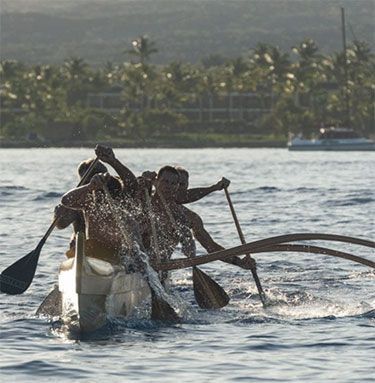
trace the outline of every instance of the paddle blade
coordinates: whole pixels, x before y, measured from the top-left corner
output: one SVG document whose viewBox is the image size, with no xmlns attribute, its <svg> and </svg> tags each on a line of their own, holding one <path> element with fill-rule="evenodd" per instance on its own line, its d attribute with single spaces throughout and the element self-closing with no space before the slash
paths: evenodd
<svg viewBox="0 0 375 383">
<path fill-rule="evenodd" d="M 193 280 L 194 292 L 195 298 L 200 308 L 207 309 L 216 309 L 221 308 L 225 306 L 229 303 L 230 298 L 229 297 L 222 287 L 205 273 L 196 267 L 193 267 Z"/>
<path fill-rule="evenodd" d="M 7 294 L 14 295 L 21 294 L 27 290 L 31 283 L 35 274 L 36 269 L 40 253 L 40 248 L 39 246 L 28 254 L 10 266 L 1 273 L 0 278 L 0 291 Z"/>
<path fill-rule="evenodd" d="M 49 316 L 53 317 L 60 316 L 62 315 L 62 294 L 59 290 L 57 286 L 55 286 L 53 290 L 48 294 L 39 307 L 36 312 L 36 316 L 43 315 Z"/>
<path fill-rule="evenodd" d="M 181 320 L 180 318 L 175 311 L 170 305 L 170 304 L 163 299 L 157 296 L 154 291 L 151 291 L 152 305 L 151 319 L 169 322 L 180 322 Z"/>
</svg>

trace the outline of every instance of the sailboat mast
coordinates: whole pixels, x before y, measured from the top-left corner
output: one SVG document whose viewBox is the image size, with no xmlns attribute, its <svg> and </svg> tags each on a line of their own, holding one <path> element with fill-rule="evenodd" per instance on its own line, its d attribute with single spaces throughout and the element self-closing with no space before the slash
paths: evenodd
<svg viewBox="0 0 375 383">
<path fill-rule="evenodd" d="M 347 55 L 346 37 L 345 16 L 345 11 L 343 7 L 341 9 L 342 31 L 343 48 L 344 64 L 344 68 L 345 84 L 343 89 L 344 93 L 345 101 L 346 123 L 346 127 L 350 128 L 350 105 L 348 87 L 348 76 Z"/>
</svg>

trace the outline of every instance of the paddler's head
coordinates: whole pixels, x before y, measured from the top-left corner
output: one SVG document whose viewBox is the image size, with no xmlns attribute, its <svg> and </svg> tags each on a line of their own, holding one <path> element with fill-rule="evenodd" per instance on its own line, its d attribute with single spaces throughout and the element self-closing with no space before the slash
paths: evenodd
<svg viewBox="0 0 375 383">
<path fill-rule="evenodd" d="M 116 178 L 112 176 L 108 173 L 97 173 L 91 178 L 90 183 L 96 190 L 101 190 L 105 187 L 113 198 L 116 198 L 121 196 L 122 189 L 122 185 L 120 181 Z"/>
<path fill-rule="evenodd" d="M 120 197 L 122 190 L 122 185 L 118 178 L 109 175 L 106 180 L 106 183 L 107 189 L 113 198 L 115 198 Z"/>
<path fill-rule="evenodd" d="M 159 170 L 155 186 L 157 191 L 161 193 L 164 198 L 169 199 L 173 199 L 176 195 L 179 185 L 179 173 L 174 167 L 170 166 L 164 166 Z"/>
<path fill-rule="evenodd" d="M 92 158 L 81 162 L 78 167 L 77 169 L 79 177 L 81 178 L 83 177 L 90 166 L 90 165 L 96 160 Z M 91 178 L 96 174 L 101 173 L 105 173 L 108 171 L 105 165 L 99 161 L 98 161 L 92 170 L 90 175 L 88 178 L 85 183 L 89 183 Z"/>
<path fill-rule="evenodd" d="M 141 176 L 137 177 L 137 182 L 138 186 L 135 191 L 134 194 L 134 198 L 140 202 L 145 203 L 146 203 L 145 196 L 145 190 L 150 197 L 152 194 L 152 187 L 156 179 L 157 175 L 157 173 L 153 171 L 144 171 Z"/>
<path fill-rule="evenodd" d="M 178 170 L 179 178 L 179 182 L 178 193 L 184 192 L 188 189 L 189 183 L 189 174 L 187 170 L 182 167 L 176 167 L 177 172 Z"/>
</svg>

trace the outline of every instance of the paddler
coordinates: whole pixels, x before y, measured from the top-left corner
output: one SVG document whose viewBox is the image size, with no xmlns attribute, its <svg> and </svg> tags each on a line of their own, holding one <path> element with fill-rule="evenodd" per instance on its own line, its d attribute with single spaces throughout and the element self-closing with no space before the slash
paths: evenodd
<svg viewBox="0 0 375 383">
<path fill-rule="evenodd" d="M 84 217 L 86 230 L 86 238 L 85 249 L 86 255 L 96 257 L 114 263 L 119 263 L 121 254 L 125 251 L 124 249 L 132 247 L 133 241 L 141 242 L 140 235 L 136 225 L 132 219 L 128 217 L 124 217 L 124 209 L 122 203 L 122 195 L 123 189 L 120 181 L 107 173 L 105 174 L 96 174 L 88 184 L 72 190 L 65 194 L 62 198 L 62 204 L 67 208 L 82 212 Z"/>
<path fill-rule="evenodd" d="M 137 180 L 134 174 L 116 158 L 112 149 L 103 145 L 97 145 L 95 149 L 96 156 L 102 161 L 97 162 L 86 183 L 89 183 L 91 179 L 95 174 L 107 172 L 107 168 L 102 162 L 108 163 L 117 172 L 118 176 L 115 178 L 121 182 L 121 190 L 118 195 L 122 195 L 124 201 L 133 196 L 137 187 Z M 82 212 L 70 209 L 60 204 L 55 209 L 54 215 L 59 218 L 57 222 L 57 229 L 64 229 L 71 224 L 73 225 L 73 233 L 69 250 L 65 253 L 69 257 L 74 257 L 75 245 L 75 236 L 77 232 L 85 232 L 85 221 Z M 80 163 L 78 167 L 78 173 L 81 179 L 93 161 L 95 159 L 89 159 Z"/>
<path fill-rule="evenodd" d="M 121 212 L 121 208 L 116 209 L 120 203 L 122 191 L 122 186 L 120 182 L 117 178 L 111 176 L 107 173 L 96 173 L 100 170 L 107 170 L 103 164 L 99 164 L 95 169 L 96 174 L 92 176 L 88 184 L 72 190 L 65 194 L 62 199 L 62 203 L 55 211 L 61 218 L 58 220 L 59 228 L 63 228 L 72 223 L 75 231 L 86 232 L 86 240 L 84 244 L 85 255 L 95 257 L 113 263 L 120 263 L 124 240 L 123 231 L 113 213 Z M 37 314 L 60 315 L 61 309 L 61 294 L 56 285 L 55 288 L 51 291 L 38 309 Z M 93 160 L 89 160 L 81 163 L 78 170 L 81 177 L 83 176 Z M 109 204 L 105 194 L 104 187 L 108 190 L 115 205 L 114 210 L 109 208 Z M 72 240 L 70 250 L 66 253 L 68 257 L 74 257 L 75 249 L 75 244 Z M 135 235 L 130 235 L 132 240 Z"/>
<path fill-rule="evenodd" d="M 138 225 L 138 230 L 141 234 L 142 237 L 141 246 L 145 243 L 149 241 L 151 234 L 150 235 L 151 230 L 150 223 L 147 211 L 147 202 L 145 198 L 145 191 L 151 199 L 153 181 L 156 179 L 156 172 L 150 171 L 143 172 L 141 176 L 136 177 L 133 172 L 116 158 L 112 148 L 102 145 L 97 145 L 95 151 L 98 158 L 114 168 L 120 177 L 122 184 L 122 191 L 121 195 L 122 199 L 122 209 L 132 214 Z"/>
<path fill-rule="evenodd" d="M 154 257 L 160 256 L 161 260 L 169 260 L 179 242 L 182 246 L 182 252 L 188 257 L 195 257 L 195 246 L 182 206 L 176 203 L 176 195 L 179 183 L 179 175 L 176 169 L 170 166 L 164 166 L 159 171 L 155 183 L 155 192 L 152 198 L 152 212 L 157 222 L 157 228 L 156 237 L 157 247 L 161 254 L 155 254 L 155 246 L 152 246 L 152 240 L 145 241 L 145 245 Z"/>
<path fill-rule="evenodd" d="M 85 232 L 85 224 L 83 214 L 81 211 L 70 209 L 60 204 L 55 207 L 54 214 L 54 218 L 59 217 L 57 221 L 56 227 L 59 229 L 64 229 L 72 224 L 73 228 L 73 232 L 72 237 L 70 243 L 70 248 L 66 253 L 67 257 L 74 257 L 75 241 L 75 236 L 77 232 Z M 82 178 L 94 160 L 95 159 L 87 159 L 79 164 L 77 170 L 80 180 Z M 104 164 L 98 161 L 92 170 L 86 182 L 86 184 L 90 182 L 91 178 L 96 174 L 101 173 L 106 173 L 107 169 Z"/>
<path fill-rule="evenodd" d="M 202 218 L 196 213 L 182 204 L 190 203 L 197 201 L 215 191 L 222 190 L 230 185 L 230 180 L 223 178 L 214 185 L 207 187 L 188 189 L 189 185 L 189 174 L 187 170 L 181 167 L 175 167 L 179 174 L 179 183 L 175 201 L 180 204 L 187 221 L 187 224 L 194 234 L 194 238 L 205 248 L 208 253 L 224 250 L 224 247 L 215 242 L 204 226 Z M 242 258 L 235 257 L 230 260 L 225 261 L 227 262 L 236 265 L 244 269 L 251 269 L 256 267 L 254 259 L 249 256 Z"/>
</svg>

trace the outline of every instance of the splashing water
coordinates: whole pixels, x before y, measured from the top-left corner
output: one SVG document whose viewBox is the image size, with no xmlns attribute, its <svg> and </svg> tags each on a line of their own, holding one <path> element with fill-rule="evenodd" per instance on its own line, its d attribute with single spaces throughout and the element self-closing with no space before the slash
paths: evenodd
<svg viewBox="0 0 375 383">
<path fill-rule="evenodd" d="M 145 277 L 153 292 L 160 298 L 164 300 L 176 310 L 179 314 L 183 312 L 185 308 L 182 300 L 167 293 L 160 281 L 158 273 L 154 270 L 150 264 L 150 259 L 147 253 L 141 250 L 141 238 L 139 234 L 139 228 L 132 214 L 124 209 L 116 205 L 114 200 L 107 189 L 104 188 L 106 198 L 109 210 L 110 210 L 123 237 L 123 248 L 121 252 L 123 254 L 131 254 L 131 256 L 122 255 L 121 259 L 127 269 L 130 264 L 140 260 L 144 268 Z M 137 209 L 136 205 L 129 200 L 128 201 L 134 209 Z M 128 227 L 133 227 L 133 233 L 129 232 Z"/>
</svg>

